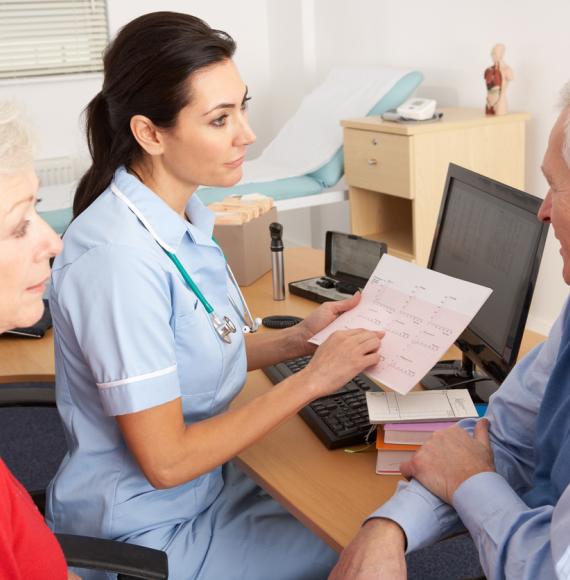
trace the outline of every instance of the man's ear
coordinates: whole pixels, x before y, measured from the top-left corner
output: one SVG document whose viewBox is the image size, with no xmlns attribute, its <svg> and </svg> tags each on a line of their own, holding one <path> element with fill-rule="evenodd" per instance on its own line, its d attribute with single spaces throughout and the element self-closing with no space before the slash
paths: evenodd
<svg viewBox="0 0 570 580">
<path fill-rule="evenodd" d="M 130 121 L 130 125 L 131 131 L 135 139 L 144 151 L 150 155 L 159 155 L 163 153 L 163 144 L 160 133 L 152 121 L 143 115 L 134 115 Z"/>
</svg>

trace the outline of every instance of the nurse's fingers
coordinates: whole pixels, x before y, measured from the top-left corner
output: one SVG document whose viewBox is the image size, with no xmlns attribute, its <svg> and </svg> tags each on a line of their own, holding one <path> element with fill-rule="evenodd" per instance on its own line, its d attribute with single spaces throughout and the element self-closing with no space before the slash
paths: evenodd
<svg viewBox="0 0 570 580">
<path fill-rule="evenodd" d="M 359 344 L 359 352 L 363 354 L 363 355 L 369 353 L 376 352 L 380 348 L 382 341 L 383 335 L 381 336 L 374 334 L 363 339 Z"/>
<path fill-rule="evenodd" d="M 380 359 L 379 349 L 381 344 L 381 333 L 361 329 L 335 332 L 317 349 L 306 369 L 310 377 L 310 381 L 315 384 L 319 396 L 333 392 L 365 369 L 378 363 Z"/>
<path fill-rule="evenodd" d="M 372 337 L 377 337 L 382 338 L 386 335 L 384 330 L 373 330 L 361 328 L 354 328 L 356 329 L 339 330 L 334 332 L 331 336 L 335 334 L 343 334 L 349 337 L 353 337 L 357 338 L 359 342 L 364 342 Z"/>
</svg>

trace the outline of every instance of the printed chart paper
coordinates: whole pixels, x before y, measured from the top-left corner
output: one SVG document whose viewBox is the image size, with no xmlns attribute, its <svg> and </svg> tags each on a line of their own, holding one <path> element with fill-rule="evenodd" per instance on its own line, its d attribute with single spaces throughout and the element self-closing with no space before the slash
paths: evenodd
<svg viewBox="0 0 570 580">
<path fill-rule="evenodd" d="M 478 414 L 467 389 L 451 389 L 449 390 L 435 390 L 415 391 L 404 396 L 391 392 L 367 392 L 366 395 L 368 411 L 371 424 L 380 424 L 404 422 L 429 422 L 436 419 L 455 422 L 461 419 L 471 417 L 476 418 Z"/>
<path fill-rule="evenodd" d="M 382 342 L 380 363 L 367 369 L 365 373 L 398 393 L 406 394 L 420 381 L 448 349 L 492 293 L 491 289 L 445 275 L 385 254 L 379 262 L 363 291 L 361 300 L 357 307 L 343 314 L 329 326 L 310 339 L 312 343 L 319 345 L 336 330 L 363 328 L 374 330 L 384 330 L 386 334 Z"/>
</svg>

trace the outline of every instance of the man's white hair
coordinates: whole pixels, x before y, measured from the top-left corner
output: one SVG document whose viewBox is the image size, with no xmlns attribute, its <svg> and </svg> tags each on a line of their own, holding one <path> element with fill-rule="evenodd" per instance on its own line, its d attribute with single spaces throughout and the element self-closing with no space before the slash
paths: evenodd
<svg viewBox="0 0 570 580">
<path fill-rule="evenodd" d="M 7 174 L 13 173 L 30 166 L 33 162 L 33 141 L 31 133 L 23 118 L 23 113 L 21 108 L 13 101 L 0 101 L 0 173 Z"/>
<path fill-rule="evenodd" d="M 564 131 L 564 139 L 562 149 L 563 158 L 570 169 L 570 116 L 569 114 L 565 124 Z M 561 91 L 560 96 L 560 107 L 563 109 L 570 107 L 570 80 L 564 86 Z"/>
</svg>

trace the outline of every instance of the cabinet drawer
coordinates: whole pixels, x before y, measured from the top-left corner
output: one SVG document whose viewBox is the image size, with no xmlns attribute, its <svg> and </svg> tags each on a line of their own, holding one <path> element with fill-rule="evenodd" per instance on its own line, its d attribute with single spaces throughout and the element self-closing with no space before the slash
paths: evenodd
<svg viewBox="0 0 570 580">
<path fill-rule="evenodd" d="M 411 156 L 410 152 L 411 140 L 408 136 L 397 135 L 347 128 L 344 133 L 344 148 L 346 181 L 349 185 L 390 194 L 401 197 L 408 198 L 414 198 L 411 180 Z"/>
</svg>

